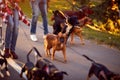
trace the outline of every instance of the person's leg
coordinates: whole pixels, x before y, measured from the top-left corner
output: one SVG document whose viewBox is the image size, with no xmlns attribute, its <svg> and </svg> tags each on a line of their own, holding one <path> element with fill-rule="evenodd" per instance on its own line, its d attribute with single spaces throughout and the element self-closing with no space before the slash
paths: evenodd
<svg viewBox="0 0 120 80">
<path fill-rule="evenodd" d="M 48 34 L 48 26 L 47 13 L 47 2 L 46 1 L 48 0 L 42 0 L 39 5 L 39 7 L 40 9 L 43 22 L 44 31 L 44 35 Z"/>
<path fill-rule="evenodd" d="M 11 40 L 13 29 L 13 25 L 14 25 L 12 16 L 10 14 L 8 17 L 7 27 L 6 28 L 5 41 L 5 48 L 4 55 L 6 58 L 10 57 L 9 49 L 11 44 Z"/>
<path fill-rule="evenodd" d="M 18 57 L 15 52 L 15 49 L 18 36 L 19 26 L 19 15 L 17 10 L 15 8 L 13 11 L 13 17 L 14 25 L 12 34 L 11 41 L 10 51 L 12 55 L 13 58 L 15 59 L 19 58 Z"/>
<path fill-rule="evenodd" d="M 38 0 L 34 0 L 36 1 L 31 1 L 32 14 L 32 19 L 30 33 L 32 34 L 36 34 L 36 30 L 37 22 L 40 12 L 39 7 L 39 2 L 41 1 Z"/>
<path fill-rule="evenodd" d="M 31 33 L 30 37 L 32 41 L 37 41 L 36 32 L 37 23 L 40 12 L 39 8 L 39 4 L 40 0 L 34 0 L 36 1 L 32 1 L 30 2 L 32 10 L 32 20 L 31 24 L 30 35 Z"/>
</svg>

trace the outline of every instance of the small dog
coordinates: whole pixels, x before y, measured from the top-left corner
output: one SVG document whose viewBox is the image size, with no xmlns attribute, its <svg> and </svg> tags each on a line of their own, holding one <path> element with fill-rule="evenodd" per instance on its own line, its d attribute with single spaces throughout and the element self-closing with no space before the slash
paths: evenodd
<svg viewBox="0 0 120 80">
<path fill-rule="evenodd" d="M 6 59 L 2 54 L 1 56 L 1 50 L 0 52 L 0 75 L 3 79 L 4 77 L 4 76 L 1 71 L 1 70 L 5 69 L 6 71 L 7 76 L 11 76 L 10 75 L 8 68 L 8 63 Z"/>
<path fill-rule="evenodd" d="M 49 76 L 49 80 L 63 80 L 64 76 L 65 75 L 69 75 L 64 71 L 59 71 L 53 63 L 48 60 L 44 58 L 42 58 L 42 57 L 39 53 L 40 57 L 39 55 L 40 58 L 37 60 L 36 67 L 40 69 L 41 70 L 46 71 Z"/>
<path fill-rule="evenodd" d="M 118 74 L 116 74 L 108 69 L 107 67 L 101 64 L 97 63 L 85 55 L 82 55 L 93 63 L 92 64 L 92 65 L 89 71 L 87 79 L 88 80 L 93 76 L 93 74 L 100 80 L 120 80 L 120 75 Z"/>
<path fill-rule="evenodd" d="M 49 80 L 49 77 L 46 71 L 44 71 L 38 68 L 29 60 L 29 56 L 32 51 L 35 50 L 37 53 L 38 51 L 34 46 L 30 51 L 27 56 L 27 63 L 24 64 L 21 70 L 20 77 L 22 78 L 23 73 L 25 72 L 26 74 L 27 79 L 30 80 Z"/>
<path fill-rule="evenodd" d="M 52 61 L 53 59 L 54 61 L 55 51 L 58 51 L 62 50 L 64 58 L 64 61 L 67 62 L 66 57 L 66 36 L 65 32 L 64 34 L 60 32 L 60 33 L 57 34 L 59 35 L 51 34 L 47 34 L 44 40 L 44 49 L 45 47 L 46 56 L 51 55 L 51 57 Z M 52 54 L 50 53 L 50 49 L 52 48 Z"/>
</svg>

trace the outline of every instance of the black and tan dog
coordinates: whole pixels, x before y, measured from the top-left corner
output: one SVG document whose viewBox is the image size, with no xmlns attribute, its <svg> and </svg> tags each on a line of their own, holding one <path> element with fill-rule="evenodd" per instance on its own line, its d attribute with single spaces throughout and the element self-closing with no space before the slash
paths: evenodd
<svg viewBox="0 0 120 80">
<path fill-rule="evenodd" d="M 34 46 L 29 52 L 27 55 L 27 61 L 23 66 L 21 70 L 20 77 L 22 78 L 24 72 L 27 78 L 27 80 L 50 80 L 48 75 L 47 72 L 38 68 L 29 60 L 29 56 L 32 51 L 35 50 L 38 54 L 38 51 Z"/>
<path fill-rule="evenodd" d="M 2 72 L 1 71 L 1 70 L 5 69 L 6 71 L 7 76 L 11 76 L 10 75 L 8 67 L 8 63 L 6 59 L 3 55 L 2 56 L 0 51 L 0 76 L 3 78 L 4 78 L 4 76 Z"/>
<path fill-rule="evenodd" d="M 87 79 L 88 80 L 94 75 L 100 80 L 120 80 L 120 75 L 118 74 L 116 74 L 108 69 L 107 67 L 102 64 L 97 63 L 85 55 L 82 55 L 93 63 L 92 64 L 92 65 L 89 71 Z"/>
<path fill-rule="evenodd" d="M 37 69 L 38 67 L 39 69 L 44 71 L 47 72 L 48 76 L 49 74 L 48 78 L 49 76 L 49 80 L 63 80 L 64 79 L 64 75 L 68 75 L 65 71 L 61 71 L 57 68 L 56 67 L 54 64 L 47 59 L 43 58 L 40 54 L 41 53 L 38 53 L 40 58 L 38 58 L 36 65 Z"/>
<path fill-rule="evenodd" d="M 73 38 L 74 40 L 74 36 L 78 36 L 80 39 L 81 41 L 80 42 L 83 46 L 85 44 L 83 39 L 82 32 L 83 30 L 81 29 L 87 25 L 85 24 L 91 24 L 92 22 L 92 21 L 89 17 L 85 17 L 78 21 L 75 21 L 79 19 L 75 19 L 73 18 L 75 17 L 70 17 L 74 19 L 72 20 L 68 23 L 70 23 L 71 21 L 74 22 L 78 22 L 78 24 L 76 25 L 74 25 L 73 29 L 72 29 L 70 34 L 71 38 L 70 43 L 73 44 L 74 42 Z"/>
<path fill-rule="evenodd" d="M 27 56 L 27 63 L 23 65 L 20 75 L 21 78 L 24 72 L 26 72 L 27 79 L 30 80 L 63 80 L 64 76 L 64 74 L 67 75 L 67 73 L 63 71 L 59 71 L 55 66 L 55 65 L 50 62 L 50 61 L 42 57 L 38 50 L 34 47 L 29 51 L 29 52 Z M 30 55 L 30 52 L 31 54 L 34 49 L 35 51 L 35 55 L 36 61 L 35 65 L 30 61 L 28 56 Z"/>
<path fill-rule="evenodd" d="M 49 56 L 50 55 L 52 60 L 54 60 L 55 52 L 56 51 L 60 51 L 60 49 L 63 53 L 65 63 L 67 61 L 66 56 L 66 36 L 65 32 L 64 34 L 60 32 L 60 33 L 57 34 L 59 35 L 51 34 L 47 34 L 45 38 L 44 39 L 44 46 L 46 54 L 46 56 Z M 50 50 L 52 47 L 52 53 L 51 55 Z"/>
<path fill-rule="evenodd" d="M 55 10 L 54 12 L 53 10 L 53 15 L 51 20 L 54 20 L 53 27 L 53 34 L 58 34 L 60 32 L 68 34 L 67 35 L 67 39 L 68 39 L 70 35 L 71 37 L 70 43 L 72 44 L 75 42 L 73 41 L 74 35 L 75 35 L 79 37 L 81 41 L 82 44 L 84 44 L 83 38 L 82 35 L 82 29 L 86 24 L 90 24 L 91 23 L 91 19 L 89 17 L 85 17 L 79 20 L 77 16 L 71 16 L 67 17 L 63 12 L 59 10 Z"/>
</svg>

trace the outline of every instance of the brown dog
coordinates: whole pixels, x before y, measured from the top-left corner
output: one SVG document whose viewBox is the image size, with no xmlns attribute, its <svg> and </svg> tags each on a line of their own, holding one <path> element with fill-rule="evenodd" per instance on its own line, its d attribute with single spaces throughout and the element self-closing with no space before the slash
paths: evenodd
<svg viewBox="0 0 120 80">
<path fill-rule="evenodd" d="M 89 17 L 85 17 L 80 20 L 79 21 L 80 24 L 76 26 L 75 25 L 72 31 L 70 37 L 71 35 L 71 38 L 70 43 L 73 44 L 75 42 L 73 41 L 74 35 L 75 35 L 79 37 L 81 41 L 81 44 L 84 45 L 84 43 L 82 35 L 82 28 L 87 24 L 91 24 L 91 20 L 92 21 Z"/>
<path fill-rule="evenodd" d="M 83 55 L 84 57 L 88 59 L 88 60 L 92 62 L 92 65 L 89 71 L 87 79 L 88 80 L 94 75 L 100 80 L 120 80 L 120 75 L 115 73 L 111 71 L 105 66 L 103 64 L 97 63 L 85 55 Z"/>
<path fill-rule="evenodd" d="M 54 59 L 55 51 L 57 51 L 62 50 L 64 58 L 65 63 L 67 61 L 66 58 L 66 37 L 67 37 L 65 33 L 64 34 L 60 32 L 60 33 L 57 34 L 59 35 L 51 34 L 47 34 L 44 40 L 44 46 L 46 54 L 46 56 L 51 55 L 51 58 L 53 61 Z M 52 54 L 50 53 L 50 49 L 52 48 Z"/>
</svg>

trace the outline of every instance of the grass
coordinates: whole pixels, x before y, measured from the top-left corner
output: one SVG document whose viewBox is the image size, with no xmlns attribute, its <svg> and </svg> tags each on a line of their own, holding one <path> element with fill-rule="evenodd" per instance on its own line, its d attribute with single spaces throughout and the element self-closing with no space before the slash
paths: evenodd
<svg viewBox="0 0 120 80">
<path fill-rule="evenodd" d="M 102 44 L 106 44 L 114 47 L 120 50 L 120 36 L 113 35 L 105 32 L 96 31 L 89 28 L 83 28 L 83 32 L 84 30 L 83 34 L 84 38 L 97 41 L 98 43 Z M 48 12 L 48 19 L 49 25 L 52 25 L 52 21 L 51 23 L 50 18 L 52 14 L 53 9 L 54 10 L 58 10 L 56 9 L 61 10 L 66 10 L 71 9 L 71 7 L 69 3 L 67 2 L 65 1 L 67 0 L 50 0 Z M 23 11 L 26 15 L 27 17 L 31 18 L 32 16 L 32 12 L 30 7 L 30 3 L 29 0 L 25 0 L 25 2 L 24 3 L 20 3 L 20 5 Z M 41 22 L 41 17 L 40 20 Z"/>
<path fill-rule="evenodd" d="M 114 47 L 120 50 L 120 36 L 109 34 L 106 32 L 102 32 L 93 30 L 89 28 L 83 28 L 84 33 L 83 31 L 84 38 L 91 40 L 94 40 L 98 42 L 96 43 L 102 44 L 106 44 L 110 46 L 110 47 Z"/>
</svg>

